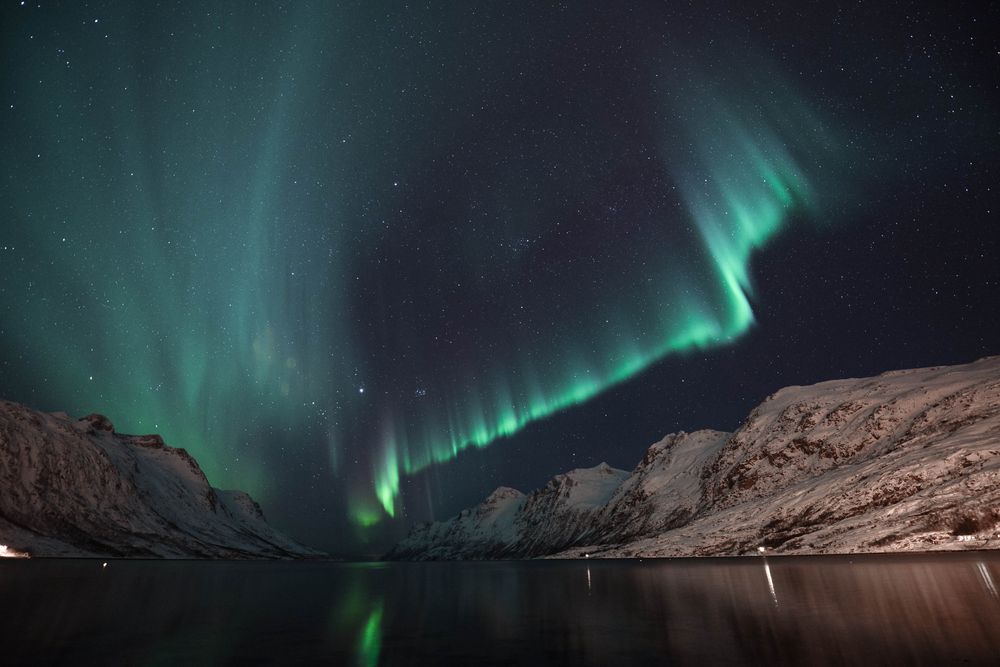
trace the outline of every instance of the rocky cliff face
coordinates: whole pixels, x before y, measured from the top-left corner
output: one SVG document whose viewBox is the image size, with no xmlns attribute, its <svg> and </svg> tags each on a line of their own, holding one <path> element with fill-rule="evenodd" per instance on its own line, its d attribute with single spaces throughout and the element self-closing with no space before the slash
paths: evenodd
<svg viewBox="0 0 1000 667">
<path fill-rule="evenodd" d="M 780 390 L 755 409 L 735 434 L 712 431 L 672 434 L 652 446 L 633 472 L 623 476 L 601 507 L 593 506 L 570 522 L 542 504 L 521 500 L 508 506 L 501 549 L 484 549 L 478 538 L 480 527 L 475 514 L 465 514 L 442 523 L 419 526 L 388 555 L 394 558 L 458 558 L 558 554 L 564 556 L 658 556 L 755 554 L 759 548 L 782 553 L 835 553 L 937 549 L 990 548 L 1000 546 L 1000 356 L 965 365 L 890 372 L 873 378 L 840 380 Z M 462 532 L 456 532 L 456 522 L 464 517 Z"/>
<path fill-rule="evenodd" d="M 212 489 L 196 461 L 183 449 L 168 447 L 158 435 L 137 436 L 117 434 L 108 418 L 93 414 L 75 421 L 64 414 L 44 414 L 12 402 L 0 401 L 0 545 L 36 556 L 73 556 L 285 558 L 318 555 L 268 527 L 259 506 L 244 492 Z"/>
</svg>

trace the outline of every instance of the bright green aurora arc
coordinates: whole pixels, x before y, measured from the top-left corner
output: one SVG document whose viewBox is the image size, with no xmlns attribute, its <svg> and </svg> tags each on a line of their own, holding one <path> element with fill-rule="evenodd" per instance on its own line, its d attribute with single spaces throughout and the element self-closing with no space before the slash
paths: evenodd
<svg viewBox="0 0 1000 667">
<path fill-rule="evenodd" d="M 635 376 L 668 355 L 728 343 L 752 326 L 750 263 L 755 252 L 793 224 L 831 220 L 834 197 L 844 198 L 846 159 L 825 110 L 743 39 L 681 48 L 682 39 L 642 40 L 610 55 L 578 46 L 588 19 L 538 7 L 530 18 L 537 38 L 521 35 L 522 18 L 457 9 L 447 17 L 424 10 L 339 9 L 325 3 L 237 12 L 210 3 L 172 12 L 72 8 L 56 23 L 25 9 L 4 44 L 4 79 L 14 82 L 0 131 L 13 152 L 2 164 L 4 224 L 0 252 L 0 341 L 19 353 L 6 362 L 8 377 L 35 378 L 47 409 L 105 412 L 122 431 L 160 432 L 169 443 L 190 449 L 214 484 L 245 489 L 267 501 L 278 489 L 305 482 L 325 490 L 358 527 L 399 514 L 404 477 L 491 444 Z M 481 26 L 505 38 L 480 45 Z"/>
<path fill-rule="evenodd" d="M 485 392 L 473 390 L 472 398 L 449 400 L 445 415 L 429 420 L 435 427 L 414 433 L 401 424 L 383 435 L 374 488 L 385 512 L 393 516 L 401 474 L 414 474 L 435 463 L 447 462 L 467 447 L 484 447 L 560 410 L 584 402 L 609 387 L 633 377 L 665 355 L 726 343 L 747 330 L 753 323 L 749 266 L 753 251 L 762 247 L 794 219 L 818 220 L 817 186 L 831 186 L 818 163 L 835 159 L 829 132 L 785 86 L 780 102 L 763 103 L 753 89 L 756 77 L 741 67 L 733 78 L 698 91 L 675 89 L 673 97 L 685 100 L 681 109 L 666 109 L 678 125 L 660 156 L 669 170 L 679 172 L 676 185 L 685 213 L 677 216 L 694 223 L 699 250 L 693 251 L 705 265 L 689 265 L 687 256 L 664 258 L 665 267 L 648 267 L 655 281 L 642 274 L 634 287 L 636 297 L 632 312 L 596 312 L 588 350 L 562 349 L 547 354 L 544 375 L 525 362 L 496 370 Z M 670 271 L 678 262 L 699 279 L 697 288 L 685 277 Z M 357 521 L 375 522 L 378 515 L 368 511 L 355 511 Z M 769 73 L 770 86 L 775 86 L 777 74 Z M 682 149 L 668 148 L 680 138 Z"/>
</svg>

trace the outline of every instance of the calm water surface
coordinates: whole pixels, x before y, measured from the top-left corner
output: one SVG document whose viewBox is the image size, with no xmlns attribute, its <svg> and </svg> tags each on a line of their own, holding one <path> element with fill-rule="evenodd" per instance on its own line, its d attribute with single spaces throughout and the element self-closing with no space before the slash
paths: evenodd
<svg viewBox="0 0 1000 667">
<path fill-rule="evenodd" d="M 118 561 L 52 560 L 0 561 L 0 664 L 155 665 L 318 663 L 334 665 L 567 664 L 579 665 L 762 664 L 1000 664 L 1000 555 L 967 553 L 947 555 L 644 561 L 576 561 L 400 564 L 272 563 Z"/>
</svg>

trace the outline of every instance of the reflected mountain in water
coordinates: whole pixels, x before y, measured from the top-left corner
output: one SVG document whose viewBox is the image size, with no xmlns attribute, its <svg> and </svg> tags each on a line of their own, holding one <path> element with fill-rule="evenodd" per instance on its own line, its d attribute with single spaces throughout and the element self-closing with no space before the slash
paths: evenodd
<svg viewBox="0 0 1000 667">
<path fill-rule="evenodd" d="M 1000 658 L 999 557 L 968 553 L 929 556 L 803 557 L 659 561 L 561 561 L 373 564 L 111 561 L 105 569 L 96 561 L 5 561 L 0 568 L 0 596 L 9 613 L 2 629 L 5 664 L 211 664 L 271 661 L 366 665 L 529 664 L 619 665 L 626 664 L 995 664 Z"/>
</svg>

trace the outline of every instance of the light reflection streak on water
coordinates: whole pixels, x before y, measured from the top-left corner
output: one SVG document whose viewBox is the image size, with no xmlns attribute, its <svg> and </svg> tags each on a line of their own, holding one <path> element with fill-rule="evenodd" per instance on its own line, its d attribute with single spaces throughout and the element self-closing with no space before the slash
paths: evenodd
<svg viewBox="0 0 1000 667">
<path fill-rule="evenodd" d="M 988 568 L 985 563 L 980 561 L 977 565 L 977 567 L 987 589 L 994 598 L 1000 598 L 998 592 Z"/>
<path fill-rule="evenodd" d="M 587 576 L 587 580 L 588 594 L 589 594 L 592 588 L 591 575 L 590 567 L 588 565 L 586 572 Z"/>
<path fill-rule="evenodd" d="M 764 569 L 768 584 L 770 594 L 776 606 L 778 605 L 778 600 L 777 598 L 773 580 L 769 565 L 765 558 L 764 565 Z"/>
<path fill-rule="evenodd" d="M 823 557 L 595 562 L 402 563 L 373 568 L 336 563 L 295 563 L 111 562 L 106 572 L 99 561 L 0 561 L 0 600 L 18 611 L 13 623 L 0 624 L 5 664 L 106 664 L 109 654 L 128 664 L 329 664 L 350 667 L 464 664 L 572 665 L 683 664 L 871 664 L 1000 664 L 1000 584 L 992 574 L 1000 554 Z M 586 588 L 581 586 L 580 564 L 590 577 Z M 776 592 L 777 576 L 783 578 L 780 605 Z M 761 596 L 761 567 L 768 597 Z M 594 569 L 603 585 L 593 587 Z"/>
</svg>

